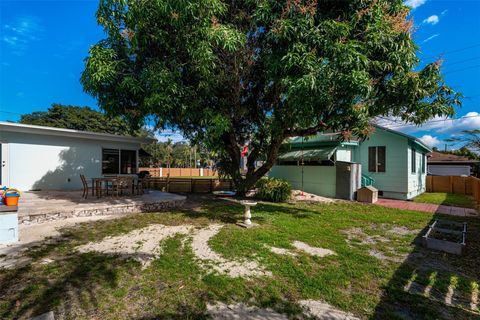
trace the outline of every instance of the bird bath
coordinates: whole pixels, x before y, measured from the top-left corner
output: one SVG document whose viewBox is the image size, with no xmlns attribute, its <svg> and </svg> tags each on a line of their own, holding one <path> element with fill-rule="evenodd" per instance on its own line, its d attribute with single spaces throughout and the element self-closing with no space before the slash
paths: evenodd
<svg viewBox="0 0 480 320">
<path fill-rule="evenodd" d="M 240 201 L 240 203 L 245 206 L 244 215 L 244 220 L 243 222 L 239 222 L 236 224 L 242 227 L 247 228 L 248 228 L 253 226 L 251 220 L 251 208 L 252 206 L 256 206 L 257 203 L 252 201 L 244 200 Z"/>
</svg>

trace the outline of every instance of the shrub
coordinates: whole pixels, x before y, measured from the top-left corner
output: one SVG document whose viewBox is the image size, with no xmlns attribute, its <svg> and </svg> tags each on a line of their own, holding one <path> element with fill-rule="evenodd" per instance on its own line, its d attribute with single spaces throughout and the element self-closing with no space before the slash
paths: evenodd
<svg viewBox="0 0 480 320">
<path fill-rule="evenodd" d="M 287 200 L 291 197 L 292 190 L 289 182 L 281 179 L 264 177 L 257 182 L 257 189 L 258 187 L 257 197 L 261 199 L 266 201 L 277 202 L 283 202 Z"/>
</svg>

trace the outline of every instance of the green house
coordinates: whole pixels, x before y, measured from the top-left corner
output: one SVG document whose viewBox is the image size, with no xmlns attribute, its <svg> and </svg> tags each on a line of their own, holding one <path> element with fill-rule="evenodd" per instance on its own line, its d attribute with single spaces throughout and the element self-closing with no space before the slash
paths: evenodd
<svg viewBox="0 0 480 320">
<path fill-rule="evenodd" d="M 426 187 L 426 154 L 432 150 L 418 139 L 403 133 L 382 127 L 376 126 L 375 132 L 366 140 L 362 141 L 358 140 L 340 141 L 337 134 L 320 134 L 309 137 L 296 137 L 289 140 L 282 148 L 277 164 L 271 169 L 269 176 L 281 178 L 290 182 L 295 189 L 302 189 L 307 192 L 323 196 L 348 199 L 354 199 L 356 190 L 363 186 L 372 185 L 379 190 L 379 196 L 387 198 L 402 199 L 410 199 L 424 192 Z"/>
</svg>

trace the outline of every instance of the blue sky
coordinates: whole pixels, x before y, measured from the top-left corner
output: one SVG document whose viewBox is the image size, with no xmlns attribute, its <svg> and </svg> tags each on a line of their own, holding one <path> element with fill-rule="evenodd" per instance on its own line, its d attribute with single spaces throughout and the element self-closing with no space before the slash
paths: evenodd
<svg viewBox="0 0 480 320">
<path fill-rule="evenodd" d="M 57 103 L 96 107 L 96 101 L 83 92 L 79 79 L 83 66 L 83 60 L 87 54 L 89 46 L 103 38 L 103 31 L 97 24 L 94 16 L 97 6 L 97 1 L 12 1 L 0 0 L 0 121 L 10 120 L 16 121 L 22 113 L 45 110 L 53 103 Z M 436 119 L 420 127 L 406 126 L 393 119 L 384 122 L 383 124 L 419 137 L 429 144 L 443 147 L 443 139 L 466 129 L 480 128 L 480 0 L 459 1 L 433 0 L 406 0 L 407 4 L 413 7 L 412 14 L 416 29 L 414 37 L 420 48 L 420 55 L 423 64 L 433 61 L 439 56 L 444 60 L 443 69 L 447 83 L 465 95 L 463 108 L 459 109 L 455 120 Z M 176 141 L 181 136 L 168 131 L 164 136 L 173 137 Z"/>
</svg>

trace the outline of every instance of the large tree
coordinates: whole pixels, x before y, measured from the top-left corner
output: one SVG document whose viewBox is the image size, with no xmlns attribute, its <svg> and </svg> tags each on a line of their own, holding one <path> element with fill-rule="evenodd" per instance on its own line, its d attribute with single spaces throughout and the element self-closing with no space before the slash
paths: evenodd
<svg viewBox="0 0 480 320">
<path fill-rule="evenodd" d="M 137 135 L 141 133 L 132 131 L 129 123 L 118 116 L 110 117 L 103 113 L 87 107 L 74 106 L 58 104 L 53 104 L 47 111 L 38 111 L 27 114 L 23 114 L 20 119 L 20 123 L 27 124 L 53 127 L 86 131 L 124 135 L 135 134 Z M 142 132 L 144 136 L 146 132 Z"/>
<path fill-rule="evenodd" d="M 243 193 L 270 169 L 276 161 L 280 145 L 288 137 L 309 135 L 328 130 L 339 132 L 344 140 L 353 136 L 366 137 L 371 133 L 370 118 L 381 115 L 398 116 L 407 121 L 419 124 L 434 116 L 453 114 L 455 105 L 459 103 L 457 94 L 443 82 L 439 62 L 433 62 L 418 70 L 417 47 L 412 39 L 412 24 L 402 0 L 353 0 L 347 1 L 317 0 L 190 0 L 101 0 L 97 14 L 97 21 L 105 30 L 107 37 L 92 47 L 87 58 L 81 80 L 86 91 L 98 99 L 99 105 L 109 112 L 125 116 L 134 123 L 140 123 L 146 117 L 153 118 L 158 126 L 180 129 L 189 139 L 201 141 L 217 154 L 224 170 L 231 175 L 239 192 Z M 242 176 L 239 169 L 242 147 L 247 144 L 249 148 L 246 176 Z M 255 168 L 254 161 L 259 158 L 266 159 L 261 167 Z"/>
</svg>

